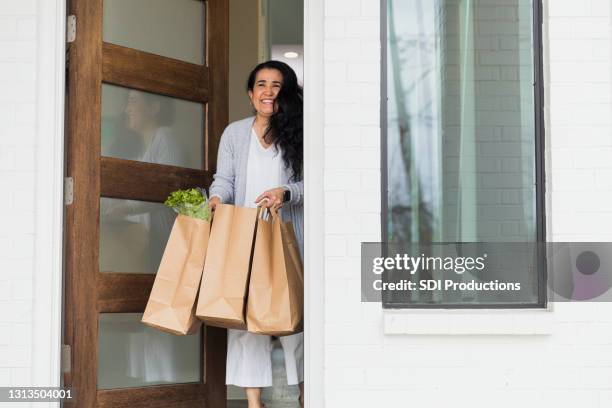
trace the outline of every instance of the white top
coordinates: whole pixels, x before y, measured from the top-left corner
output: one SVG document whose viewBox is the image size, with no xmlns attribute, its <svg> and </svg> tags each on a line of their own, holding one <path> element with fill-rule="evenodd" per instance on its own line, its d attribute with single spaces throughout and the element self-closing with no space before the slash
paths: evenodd
<svg viewBox="0 0 612 408">
<path fill-rule="evenodd" d="M 265 191 L 281 186 L 283 184 L 282 175 L 282 156 L 281 151 L 276 149 L 274 145 L 264 148 L 261 144 L 255 130 L 252 128 L 248 155 L 245 197 L 245 206 L 255 208 L 257 205 L 254 200 Z"/>
</svg>

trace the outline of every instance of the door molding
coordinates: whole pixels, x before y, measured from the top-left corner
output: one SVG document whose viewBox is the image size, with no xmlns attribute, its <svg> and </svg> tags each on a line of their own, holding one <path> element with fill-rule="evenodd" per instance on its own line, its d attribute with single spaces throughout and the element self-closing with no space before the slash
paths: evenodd
<svg viewBox="0 0 612 408">
<path fill-rule="evenodd" d="M 62 247 L 63 221 L 64 125 L 65 63 L 65 40 L 66 0 L 39 0 L 37 6 L 37 65 L 36 164 L 37 162 L 35 194 L 42 199 L 37 200 L 35 210 L 35 244 L 33 278 L 32 343 L 32 385 L 43 386 L 60 386 L 60 358 L 62 327 L 62 273 L 63 251 Z M 59 403 L 47 402 L 40 405 L 46 407 L 58 407 Z"/>
<path fill-rule="evenodd" d="M 321 408 L 325 407 L 324 380 L 324 292 L 324 215 L 320 200 L 324 195 L 323 181 L 324 155 L 324 107 L 322 103 L 324 98 L 324 0 L 304 0 L 304 123 L 304 201 L 305 254 L 304 258 L 305 294 L 305 398 L 306 408 Z"/>
</svg>

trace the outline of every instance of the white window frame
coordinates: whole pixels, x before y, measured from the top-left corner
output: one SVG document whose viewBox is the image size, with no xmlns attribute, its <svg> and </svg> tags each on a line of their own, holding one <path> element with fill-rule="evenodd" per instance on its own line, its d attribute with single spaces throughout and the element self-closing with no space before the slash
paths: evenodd
<svg viewBox="0 0 612 408">
<path fill-rule="evenodd" d="M 544 308 L 509 309 L 487 308 L 456 309 L 446 308 L 442 305 L 438 308 L 427 309 L 413 308 L 383 309 L 383 332 L 388 335 L 529 335 L 544 336 L 553 334 L 554 314 L 554 303 L 549 301 Z M 548 42 L 547 40 L 548 0 L 533 0 L 540 1 L 541 36 L 539 36 L 543 76 L 540 80 L 544 87 L 544 93 L 545 99 L 542 104 L 543 110 L 538 126 L 549 129 L 549 108 L 545 101 L 549 99 L 548 89 L 549 77 Z M 544 180 L 551 171 L 550 132 L 544 132 L 545 147 L 543 153 L 546 167 L 541 169 L 544 174 Z M 551 214 L 552 206 L 551 192 L 544 188 L 544 214 Z M 545 231 L 552 231 L 552 224 L 551 217 L 544 217 Z M 381 5 L 381 13 L 387 13 L 386 1 L 382 0 Z"/>
</svg>

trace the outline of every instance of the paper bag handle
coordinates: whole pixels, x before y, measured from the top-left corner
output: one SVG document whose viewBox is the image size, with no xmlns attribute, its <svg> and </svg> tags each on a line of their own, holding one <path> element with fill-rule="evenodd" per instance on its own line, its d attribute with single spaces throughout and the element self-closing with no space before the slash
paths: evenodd
<svg viewBox="0 0 612 408">
<path fill-rule="evenodd" d="M 260 204 L 257 206 L 258 210 L 258 218 L 261 219 L 267 219 L 269 215 L 269 217 L 273 218 L 271 219 L 274 220 L 279 217 L 278 213 L 278 209 L 269 207 L 264 207 L 264 206 Z M 262 201 L 260 203 L 264 201 L 262 199 Z"/>
</svg>

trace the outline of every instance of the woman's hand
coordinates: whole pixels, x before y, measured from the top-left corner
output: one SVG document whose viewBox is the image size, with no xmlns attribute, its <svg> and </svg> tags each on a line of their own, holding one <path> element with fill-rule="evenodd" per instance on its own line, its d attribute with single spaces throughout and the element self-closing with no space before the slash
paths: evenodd
<svg viewBox="0 0 612 408">
<path fill-rule="evenodd" d="M 256 198 L 255 203 L 261 203 L 261 205 L 267 208 L 271 207 L 277 209 L 281 208 L 283 205 L 283 199 L 285 188 L 279 187 L 264 192 Z"/>
<path fill-rule="evenodd" d="M 211 211 L 214 211 L 217 205 L 222 203 L 219 197 L 217 196 L 215 196 L 210 199 L 209 200 L 208 204 Z"/>
</svg>

